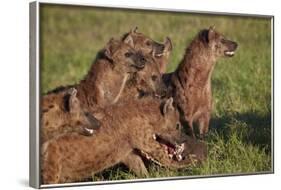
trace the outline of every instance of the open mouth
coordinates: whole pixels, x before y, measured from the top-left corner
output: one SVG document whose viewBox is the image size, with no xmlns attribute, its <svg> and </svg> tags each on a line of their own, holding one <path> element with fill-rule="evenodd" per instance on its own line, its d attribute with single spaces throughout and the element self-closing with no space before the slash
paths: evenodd
<svg viewBox="0 0 281 190">
<path fill-rule="evenodd" d="M 155 98 L 160 98 L 160 99 L 165 97 L 167 95 L 163 93 L 164 94 L 155 93 L 153 94 Z"/>
<path fill-rule="evenodd" d="M 158 52 L 154 51 L 153 52 L 153 56 L 157 58 L 162 58 L 160 57 L 166 56 L 167 52 L 168 54 L 170 50 L 168 48 L 164 48 L 164 49 Z"/>
<path fill-rule="evenodd" d="M 146 64 L 131 64 L 130 66 L 138 70 L 140 70 L 144 69 L 145 65 Z"/>
<path fill-rule="evenodd" d="M 236 51 L 226 51 L 224 52 L 225 56 L 231 57 L 234 56 L 235 52 Z"/>
<path fill-rule="evenodd" d="M 165 51 L 157 52 L 156 51 L 152 51 L 152 56 L 157 58 L 161 58 L 163 56 L 165 55 L 163 54 L 167 53 Z"/>
<path fill-rule="evenodd" d="M 185 159 L 185 156 L 183 156 L 183 153 L 185 149 L 185 145 L 184 143 L 178 144 L 176 143 L 172 143 L 168 141 L 163 138 L 162 138 L 156 134 L 153 134 L 153 139 L 159 143 L 160 143 L 164 150 L 164 151 L 168 156 L 171 160 L 177 161 L 181 161 Z M 151 161 L 159 165 L 159 166 L 163 166 L 159 161 L 152 157 L 144 151 L 140 150 L 141 153 L 146 159 Z"/>
<path fill-rule="evenodd" d="M 164 46 L 160 48 L 154 48 L 156 49 L 152 50 L 152 56 L 157 58 L 161 58 L 162 56 L 166 56 L 164 55 L 168 52 Z"/>
<path fill-rule="evenodd" d="M 165 54 L 163 53 L 158 53 L 160 54 L 156 54 L 155 57 L 159 58 L 163 56 Z"/>
<path fill-rule="evenodd" d="M 153 139 L 159 143 L 160 143 L 163 148 L 165 153 L 167 154 L 170 159 L 177 161 L 182 161 L 184 158 L 183 154 L 185 147 L 184 143 L 179 144 L 175 143 L 173 143 L 165 139 L 160 137 L 159 135 L 155 134 L 153 134 Z"/>
</svg>

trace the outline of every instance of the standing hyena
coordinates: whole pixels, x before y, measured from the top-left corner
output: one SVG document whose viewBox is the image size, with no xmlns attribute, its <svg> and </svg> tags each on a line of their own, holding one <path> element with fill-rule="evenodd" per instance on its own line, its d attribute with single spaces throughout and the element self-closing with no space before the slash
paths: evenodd
<svg viewBox="0 0 281 190">
<path fill-rule="evenodd" d="M 221 57 L 232 57 L 237 47 L 237 43 L 229 40 L 219 33 L 215 31 L 211 26 L 210 29 L 205 29 L 199 32 L 199 33 L 187 48 L 183 59 L 175 72 L 163 76 L 163 79 L 169 87 L 178 107 L 182 113 L 184 122 L 188 122 L 192 135 L 194 136 L 193 127 L 195 121 L 198 125 L 201 139 L 208 131 L 210 116 L 212 107 L 211 76 L 217 59 Z"/>
<path fill-rule="evenodd" d="M 133 28 L 130 32 L 125 34 L 122 39 L 124 41 L 134 45 L 132 47 L 137 50 L 139 50 L 145 54 L 152 54 L 160 68 L 160 73 L 165 73 L 168 62 L 169 57 L 172 50 L 172 43 L 169 37 L 166 37 L 164 44 L 159 43 L 155 41 L 141 33 L 137 32 L 137 27 Z"/>
<path fill-rule="evenodd" d="M 98 129 L 99 122 L 90 114 L 81 108 L 80 103 L 77 97 L 77 91 L 74 87 L 66 90 L 55 93 L 55 92 L 49 94 L 42 97 L 41 102 L 41 122 L 40 139 L 42 143 L 50 139 L 62 134 L 75 131 L 81 134 L 85 135 L 89 135 L 93 134 L 93 130 Z"/>
<path fill-rule="evenodd" d="M 172 99 L 168 99 L 163 105 L 159 99 L 152 99 L 145 101 L 129 101 L 126 105 L 122 104 L 112 106 L 105 110 L 106 117 L 101 120 L 101 127 L 94 136 L 83 136 L 75 134 L 66 134 L 58 137 L 46 142 L 42 147 L 42 178 L 43 184 L 62 183 L 80 181 L 89 177 L 93 174 L 120 163 L 135 150 L 139 150 L 144 154 L 152 158 L 164 166 L 175 168 L 185 167 L 193 162 L 191 159 L 182 155 L 185 146 L 181 143 L 184 139 L 182 135 L 179 120 L 179 114 L 172 104 Z M 133 154 L 132 163 L 134 172 L 140 175 L 147 173 L 146 169 L 142 160 L 139 156 Z"/>
</svg>

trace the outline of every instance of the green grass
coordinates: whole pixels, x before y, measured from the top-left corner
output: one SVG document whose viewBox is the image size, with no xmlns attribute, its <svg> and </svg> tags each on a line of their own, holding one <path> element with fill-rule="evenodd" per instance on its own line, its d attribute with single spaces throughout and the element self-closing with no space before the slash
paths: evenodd
<svg viewBox="0 0 281 190">
<path fill-rule="evenodd" d="M 167 71 L 173 71 L 181 60 L 186 47 L 198 31 L 211 25 L 231 39 L 239 43 L 239 49 L 234 57 L 222 59 L 217 63 L 212 79 L 213 99 L 214 105 L 209 135 L 206 141 L 208 145 L 208 160 L 200 166 L 194 166 L 178 171 L 169 170 L 153 165 L 149 168 L 150 177 L 158 177 L 215 174 L 225 174 L 259 172 L 271 171 L 271 73 L 271 23 L 269 19 L 261 18 L 200 15 L 192 14 L 119 10 L 71 7 L 45 6 L 41 9 L 41 58 L 41 89 L 43 93 L 61 85 L 73 84 L 80 81 L 87 72 L 98 50 L 102 48 L 111 37 L 119 37 L 137 25 L 140 31 L 156 40 L 161 41 L 168 35 L 172 40 L 174 47 Z M 119 166 L 94 176 L 93 180 L 135 179 L 134 175 L 121 166 Z"/>
</svg>

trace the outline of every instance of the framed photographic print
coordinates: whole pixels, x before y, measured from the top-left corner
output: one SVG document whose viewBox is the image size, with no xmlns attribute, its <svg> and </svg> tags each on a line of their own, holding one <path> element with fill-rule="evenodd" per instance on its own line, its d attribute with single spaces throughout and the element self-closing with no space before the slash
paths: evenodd
<svg viewBox="0 0 281 190">
<path fill-rule="evenodd" d="M 30 3 L 30 185 L 37 188 L 162 180 L 168 180 L 223 176 L 262 174 L 274 173 L 273 118 L 273 59 L 274 17 L 270 15 L 248 15 L 178 10 L 149 9 L 134 7 L 109 7 L 98 5 L 76 5 L 38 1 Z"/>
</svg>

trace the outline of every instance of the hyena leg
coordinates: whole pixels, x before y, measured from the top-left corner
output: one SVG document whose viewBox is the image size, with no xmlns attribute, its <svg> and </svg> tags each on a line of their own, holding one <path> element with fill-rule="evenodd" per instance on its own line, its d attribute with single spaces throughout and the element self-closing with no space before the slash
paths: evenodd
<svg viewBox="0 0 281 190">
<path fill-rule="evenodd" d="M 55 184 L 60 182 L 61 168 L 61 166 L 59 162 L 60 160 L 60 156 L 59 147 L 52 143 L 47 142 L 43 144 L 42 149 L 42 157 L 41 155 L 42 162 L 42 166 L 41 171 L 43 184 Z"/>
<path fill-rule="evenodd" d="M 193 128 L 193 119 L 189 119 L 189 116 L 188 118 L 185 114 L 184 116 L 181 116 L 180 120 L 182 125 L 185 126 L 187 126 L 186 130 L 187 129 L 186 133 L 187 131 L 187 134 L 194 138 L 195 138 L 195 134 Z"/>
<path fill-rule="evenodd" d="M 127 157 L 122 160 L 123 164 L 125 164 L 129 169 L 131 171 L 137 175 L 139 177 L 146 177 L 148 176 L 148 172 L 145 166 L 141 157 L 135 153 L 133 152 L 131 152 Z"/>
<path fill-rule="evenodd" d="M 198 120 L 198 122 L 200 137 L 201 139 L 205 137 L 204 136 L 208 133 L 210 118 L 210 114 L 209 113 L 205 113 L 207 114 L 203 114 Z"/>
<path fill-rule="evenodd" d="M 193 138 L 195 138 L 195 135 L 193 127 L 193 120 L 189 120 L 188 122 L 189 130 L 190 128 L 190 133 Z"/>
</svg>

